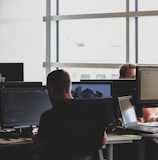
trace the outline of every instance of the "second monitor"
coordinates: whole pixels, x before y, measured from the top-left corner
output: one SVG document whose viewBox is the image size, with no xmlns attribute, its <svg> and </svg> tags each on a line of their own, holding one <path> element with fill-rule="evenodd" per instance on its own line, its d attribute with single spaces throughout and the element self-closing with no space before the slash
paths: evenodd
<svg viewBox="0 0 158 160">
<path fill-rule="evenodd" d="M 73 97 L 78 99 L 85 98 L 83 99 L 88 98 L 100 98 L 112 96 L 112 82 L 108 81 L 109 82 L 98 82 L 100 81 L 96 82 L 88 81 L 84 82 L 84 81 L 82 82 L 72 82 L 72 88 L 71 92 Z"/>
<path fill-rule="evenodd" d="M 135 107 L 138 118 L 142 116 L 142 112 L 140 107 L 137 106 L 137 99 L 136 84 L 136 80 L 132 79 L 108 79 L 100 80 L 96 79 L 93 79 L 89 80 L 83 80 L 80 82 L 85 83 L 89 82 L 94 83 L 107 83 L 111 82 L 112 84 L 112 89 L 111 93 L 113 98 L 113 111 L 116 122 L 116 124 L 120 122 L 118 121 L 121 116 L 119 107 L 118 98 L 118 97 L 123 96 L 129 96 L 129 95 L 133 96 L 133 98 L 136 108 Z"/>
</svg>

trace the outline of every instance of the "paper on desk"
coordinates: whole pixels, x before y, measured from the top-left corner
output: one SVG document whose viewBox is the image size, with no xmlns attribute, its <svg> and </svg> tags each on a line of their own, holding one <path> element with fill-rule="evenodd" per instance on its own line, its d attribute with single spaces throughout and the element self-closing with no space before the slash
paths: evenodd
<svg viewBox="0 0 158 160">
<path fill-rule="evenodd" d="M 139 135 L 125 134 L 127 135 L 121 135 L 129 138 L 136 138 L 140 139 L 142 137 Z"/>
<path fill-rule="evenodd" d="M 126 135 L 128 134 L 124 135 L 112 134 L 107 134 L 107 137 L 108 143 L 116 142 L 114 143 L 118 142 L 129 141 L 137 140 L 141 139 L 142 136 L 140 135 L 141 136 L 137 135 L 128 135 L 130 134 Z"/>
</svg>

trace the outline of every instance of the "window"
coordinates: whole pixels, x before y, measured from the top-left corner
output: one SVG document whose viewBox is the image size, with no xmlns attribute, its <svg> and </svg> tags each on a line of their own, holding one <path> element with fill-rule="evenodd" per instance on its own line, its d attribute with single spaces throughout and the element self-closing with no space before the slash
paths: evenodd
<svg viewBox="0 0 158 160">
<path fill-rule="evenodd" d="M 125 39 L 126 35 L 125 20 L 124 18 L 112 18 L 114 19 L 108 18 L 110 19 L 93 19 L 77 20 L 73 20 L 61 21 L 59 24 L 59 62 L 80 63 L 80 62 L 85 63 L 125 63 L 126 61 L 125 57 L 126 55 L 126 43 Z M 53 48 L 53 43 L 52 46 Z"/>
<path fill-rule="evenodd" d="M 126 1 L 124 0 L 119 1 L 117 0 L 85 0 L 66 0 L 59 0 L 59 14 L 78 14 L 95 13 L 100 13 L 117 12 L 124 12 L 126 8 Z M 55 2 L 53 1 L 52 1 L 53 3 Z"/>
<path fill-rule="evenodd" d="M 138 35 L 138 54 L 139 52 L 138 58 L 138 62 L 142 64 L 154 64 L 152 63 L 158 64 L 158 60 L 157 53 L 158 53 L 157 40 L 156 40 L 158 36 L 158 16 L 153 16 L 155 17 L 141 17 L 139 18 Z"/>
<path fill-rule="evenodd" d="M 61 68 L 67 69 L 70 73 L 73 80 L 80 80 L 81 74 L 88 74 L 92 78 L 97 77 L 97 75 L 106 75 L 107 79 L 112 77 L 117 78 L 119 66 L 123 63 L 153 64 L 157 64 L 158 60 L 155 56 L 157 52 L 156 43 L 158 32 L 157 28 L 158 14 L 158 0 L 152 0 L 85 0 L 23 0 L 1 0 L 0 11 L 0 53 L 1 55 L 0 62 L 20 62 L 24 63 L 24 81 L 42 81 L 45 85 L 46 76 L 52 69 Z"/>
<path fill-rule="evenodd" d="M 157 52 L 156 45 L 152 37 L 157 37 L 158 31 L 155 29 L 157 28 L 158 4 L 155 0 L 125 0 L 121 1 L 115 0 L 93 0 L 95 1 L 86 0 L 86 2 L 82 0 L 75 1 L 71 0 L 63 1 L 65 0 L 51 0 L 51 6 L 56 6 L 56 8 L 52 7 L 50 15 L 50 19 L 45 19 L 48 17 L 44 17 L 44 21 L 49 25 L 49 20 L 52 22 L 50 27 L 53 32 L 49 38 L 54 40 L 51 44 L 51 49 L 49 53 L 51 58 L 51 61 L 45 63 L 46 66 L 51 68 L 50 70 L 55 67 L 62 68 L 69 70 L 74 80 L 80 80 L 81 75 L 88 75 L 92 79 L 98 75 L 106 75 L 106 78 L 116 78 L 118 75 L 119 66 L 123 63 L 148 63 L 153 64 L 158 62 L 158 61 L 155 57 L 155 53 Z"/>
</svg>

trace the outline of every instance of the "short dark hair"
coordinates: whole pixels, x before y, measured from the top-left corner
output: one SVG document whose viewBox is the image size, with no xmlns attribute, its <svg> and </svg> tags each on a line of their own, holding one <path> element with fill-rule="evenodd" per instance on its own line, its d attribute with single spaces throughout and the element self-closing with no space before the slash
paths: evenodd
<svg viewBox="0 0 158 160">
<path fill-rule="evenodd" d="M 134 64 L 128 63 L 130 64 L 125 64 L 121 65 L 119 72 L 121 78 L 122 77 L 126 77 L 127 70 L 130 69 L 136 69 L 136 65 Z"/>
<path fill-rule="evenodd" d="M 50 87 L 51 87 L 60 92 L 69 92 L 71 81 L 70 77 L 68 72 L 62 69 L 57 69 L 59 70 L 55 70 L 49 73 L 47 77 L 47 86 Z"/>
</svg>

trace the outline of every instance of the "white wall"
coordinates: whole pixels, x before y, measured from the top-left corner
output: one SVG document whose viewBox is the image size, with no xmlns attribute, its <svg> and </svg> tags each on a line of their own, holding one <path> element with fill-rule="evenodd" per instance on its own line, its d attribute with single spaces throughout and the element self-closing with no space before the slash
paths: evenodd
<svg viewBox="0 0 158 160">
<path fill-rule="evenodd" d="M 42 1 L 44 0 L 0 0 L 0 62 L 23 62 L 24 64 L 24 81 L 45 81 L 44 70 L 42 64 L 45 60 L 45 38 L 44 34 L 45 24 L 43 21 L 43 14 L 45 7 L 43 2 Z"/>
</svg>

